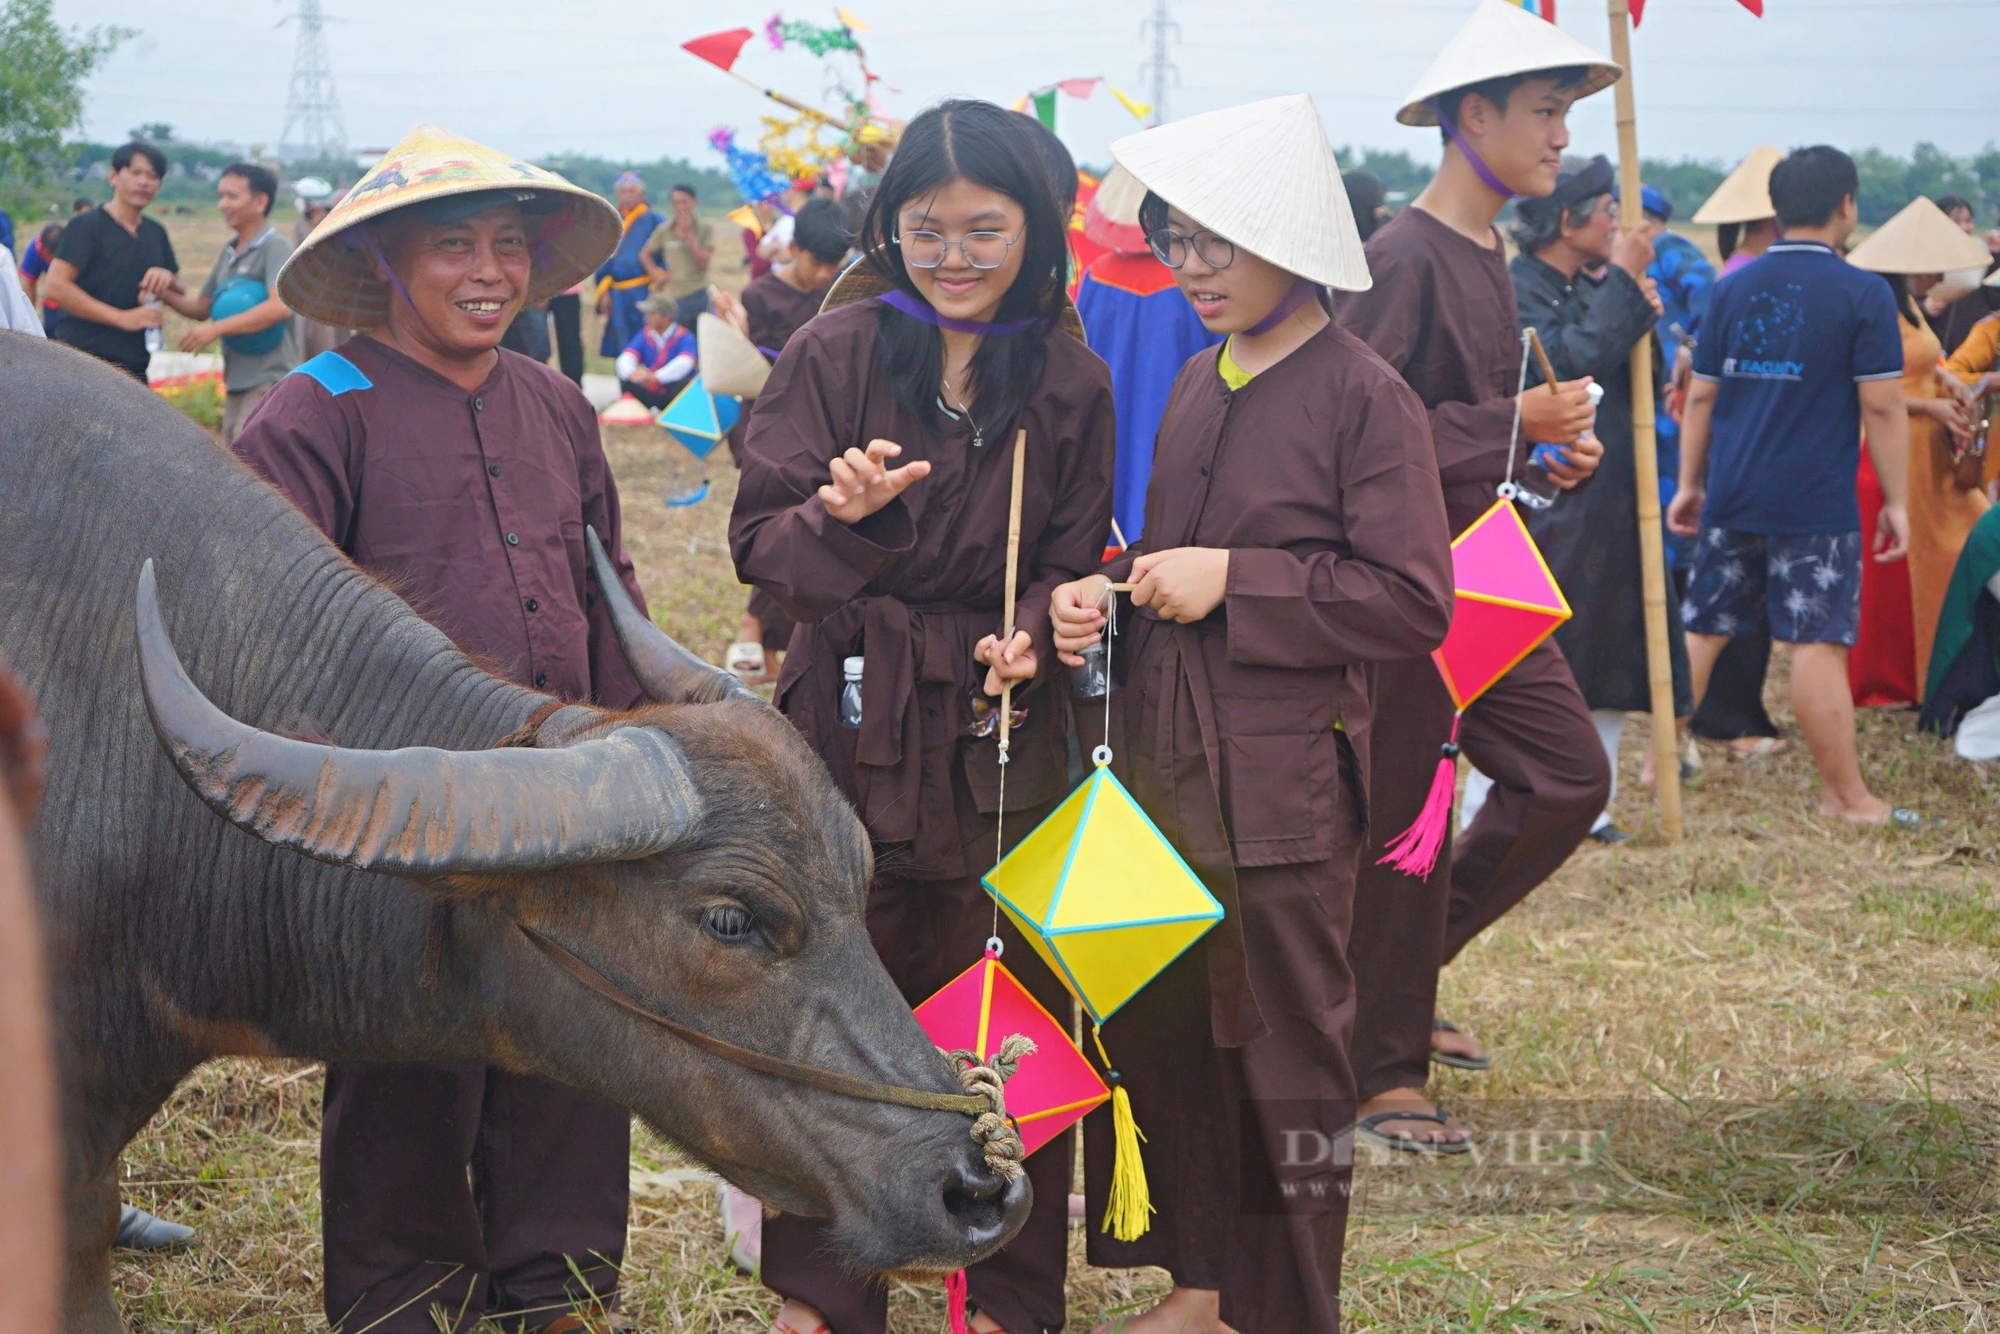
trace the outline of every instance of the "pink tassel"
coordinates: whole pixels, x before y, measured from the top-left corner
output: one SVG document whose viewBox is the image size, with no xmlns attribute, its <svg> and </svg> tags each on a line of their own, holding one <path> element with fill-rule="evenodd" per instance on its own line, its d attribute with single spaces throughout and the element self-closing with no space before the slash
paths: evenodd
<svg viewBox="0 0 2000 1334">
<path fill-rule="evenodd" d="M 968 1283 L 965 1271 L 961 1269 L 948 1275 L 945 1282 L 949 1334 L 969 1334 L 968 1299 Z"/>
<path fill-rule="evenodd" d="M 1385 854 L 1378 861 L 1414 878 L 1426 879 L 1434 869 L 1447 837 L 1456 783 L 1456 759 L 1461 751 L 1456 742 L 1460 716 L 1455 714 L 1450 737 L 1441 748 L 1441 758 L 1425 801 L 1414 823 L 1385 847 Z"/>
</svg>

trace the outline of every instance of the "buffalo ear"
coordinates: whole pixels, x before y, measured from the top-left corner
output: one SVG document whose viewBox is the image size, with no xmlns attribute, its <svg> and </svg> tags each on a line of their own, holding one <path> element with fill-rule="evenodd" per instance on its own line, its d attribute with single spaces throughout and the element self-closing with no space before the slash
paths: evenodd
<svg viewBox="0 0 2000 1334">
<path fill-rule="evenodd" d="M 764 699 L 730 673 L 703 660 L 655 626 L 633 602 L 594 529 L 586 525 L 586 544 L 593 574 L 609 610 L 619 643 L 642 689 L 655 704 L 704 704 L 739 698 L 769 707 Z"/>
</svg>

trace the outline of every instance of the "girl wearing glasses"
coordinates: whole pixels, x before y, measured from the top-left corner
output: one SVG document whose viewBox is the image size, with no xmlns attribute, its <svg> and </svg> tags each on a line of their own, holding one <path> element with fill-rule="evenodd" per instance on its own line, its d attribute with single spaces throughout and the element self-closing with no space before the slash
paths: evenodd
<svg viewBox="0 0 2000 1334">
<path fill-rule="evenodd" d="M 1004 830 L 1010 841 L 1028 833 L 1067 791 L 1068 690 L 1058 681 L 1047 606 L 1052 588 L 1098 567 L 1109 526 L 1114 427 L 1108 370 L 1085 346 L 1064 294 L 1067 225 L 1026 118 L 981 101 L 946 101 L 912 120 L 885 172 L 859 236 L 863 258 L 836 285 L 823 312 L 789 340 L 750 416 L 730 537 L 739 577 L 767 592 L 800 622 L 777 685 L 777 703 L 812 742 L 861 815 L 879 852 L 867 921 L 880 957 L 911 1003 L 918 1003 L 980 958 L 995 917 L 977 878 L 995 861 L 999 773 L 994 726 L 1002 682 L 1016 683 Z M 1063 1325 L 1070 1153 L 1065 1136 L 1027 1160 L 1035 1209 L 1010 1246 L 968 1272 L 974 1329 L 1025 1334 Z M 866 1264 L 865 1238 L 840 1238 L 808 1219 L 780 1215 L 763 1225 L 762 1280 L 787 1299 L 775 1328 L 802 1334 L 881 1334 L 886 1325 L 886 1289 L 856 1277 L 841 1250 Z M 1017 635 L 1000 644 L 1012 462 L 1018 431 L 1026 437 Z M 1069 1013 L 1066 991 L 1003 917 L 1004 962 L 1051 1012 Z M 859 658 L 859 711 L 841 709 L 845 663 Z M 912 1023 L 905 1014 L 878 1016 L 884 1026 Z"/>
<path fill-rule="evenodd" d="M 1357 862 L 1365 837 L 1363 773 L 1370 719 L 1369 665 L 1427 652 L 1444 639 L 1451 600 L 1449 533 L 1423 405 L 1390 368 L 1331 321 L 1328 287 L 1362 290 L 1371 282 L 1344 185 L 1311 99 L 1296 95 L 1191 118 L 1113 143 L 1113 156 L 1149 190 L 1139 213 L 1153 250 L 1222 345 L 1197 353 L 1180 369 L 1158 431 L 1142 540 L 1104 570 L 1056 589 L 1051 612 L 1064 661 L 1100 637 L 1111 580 L 1134 583 L 1115 647 L 1120 775 L 1226 907 L 1226 920 L 1103 1026 L 1146 1135 L 1145 1164 L 1157 1213 L 1148 1234 L 1129 1244 L 1088 1228 L 1093 1264 L 1166 1267 L 1176 1287 L 1162 1304 L 1121 1326 L 1131 1334 L 1336 1330 L 1355 1085 L 1346 1054 L 1355 1001 L 1345 951 Z M 1093 1224 L 1108 1193 L 1113 1132 L 1106 1115 L 1086 1121 L 1086 1181 Z"/>
</svg>

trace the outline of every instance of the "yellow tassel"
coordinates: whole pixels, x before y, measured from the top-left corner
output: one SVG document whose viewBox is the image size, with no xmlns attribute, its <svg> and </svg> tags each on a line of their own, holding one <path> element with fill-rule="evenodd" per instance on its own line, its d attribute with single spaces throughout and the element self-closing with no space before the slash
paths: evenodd
<svg viewBox="0 0 2000 1334">
<path fill-rule="evenodd" d="M 1140 1146 L 1146 1141 L 1135 1120 L 1128 1092 L 1124 1089 L 1119 1071 L 1112 1067 L 1101 1041 L 1101 1034 L 1094 1027 L 1093 1038 L 1106 1069 L 1106 1081 L 1110 1084 L 1115 1150 L 1111 1185 L 1102 1229 L 1121 1242 L 1133 1242 L 1148 1232 L 1153 1209 Z"/>
</svg>

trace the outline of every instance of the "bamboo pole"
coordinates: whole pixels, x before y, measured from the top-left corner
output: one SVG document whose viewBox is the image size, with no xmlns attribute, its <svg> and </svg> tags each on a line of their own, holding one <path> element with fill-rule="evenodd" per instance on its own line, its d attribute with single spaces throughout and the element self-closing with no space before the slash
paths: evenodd
<svg viewBox="0 0 2000 1334">
<path fill-rule="evenodd" d="M 1630 372 L 1637 511 L 1642 572 L 1642 589 L 1651 707 L 1651 739 L 1655 759 L 1656 791 L 1662 830 L 1670 841 L 1680 841 L 1684 828 L 1666 610 L 1666 586 L 1656 444 L 1652 336 L 1650 329 L 1631 350 Z M 1642 180 L 1638 146 L 1627 0 L 1607 0 L 1612 60 L 1626 71 L 1614 86 L 1621 199 L 1626 220 L 1641 218 Z"/>
<path fill-rule="evenodd" d="M 764 86 L 732 69 L 716 66 L 726 74 L 770 99 L 835 129 L 847 132 L 850 127 L 834 117 L 808 104 Z"/>
<path fill-rule="evenodd" d="M 1012 465 L 1005 577 L 1005 611 L 1004 628 L 1000 643 L 1004 650 L 1016 633 L 1016 611 L 1019 551 L 1023 501 L 1026 433 L 1024 428 L 1017 431 Z M 1010 742 L 1012 680 L 1003 684 L 998 738 L 1001 761 L 1006 763 Z"/>
</svg>

